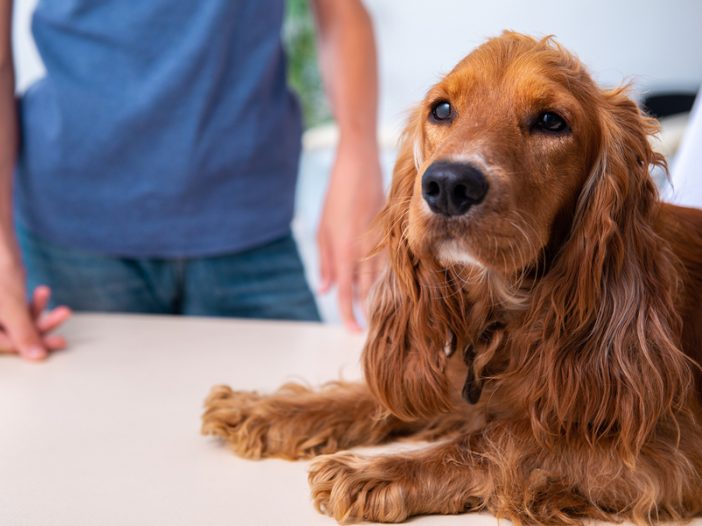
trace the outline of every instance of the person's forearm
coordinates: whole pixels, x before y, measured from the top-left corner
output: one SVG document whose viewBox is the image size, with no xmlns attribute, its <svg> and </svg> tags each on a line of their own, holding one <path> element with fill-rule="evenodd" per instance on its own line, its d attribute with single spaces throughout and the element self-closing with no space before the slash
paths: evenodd
<svg viewBox="0 0 702 526">
<path fill-rule="evenodd" d="M 371 19 L 360 0 L 315 0 L 313 4 L 316 16 L 320 68 L 324 84 L 340 133 L 340 148 L 348 147 L 373 152 L 377 150 L 377 104 L 378 81 L 375 42 Z"/>
<path fill-rule="evenodd" d="M 18 147 L 18 136 L 15 94 L 15 77 L 12 56 L 10 28 L 11 24 L 11 2 L 4 0 L 0 5 L 0 27 L 0 93 L 0 266 L 15 265 L 19 263 L 19 255 L 16 245 L 13 222 L 12 201 L 12 182 Z"/>
</svg>

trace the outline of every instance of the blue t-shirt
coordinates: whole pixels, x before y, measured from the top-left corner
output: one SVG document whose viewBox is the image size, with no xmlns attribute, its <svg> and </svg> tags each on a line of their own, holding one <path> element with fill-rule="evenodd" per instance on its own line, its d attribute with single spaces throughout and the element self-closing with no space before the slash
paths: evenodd
<svg viewBox="0 0 702 526">
<path fill-rule="evenodd" d="M 285 0 L 40 0 L 32 21 L 33 35 L 47 71 L 45 77 L 30 87 L 20 101 L 21 146 L 16 176 L 17 221 L 36 235 L 55 244 L 114 255 L 170 257 L 211 255 L 246 249 L 283 235 L 290 229 L 300 148 L 301 118 L 298 103 L 286 84 L 286 64 L 280 36 Z"/>
</svg>

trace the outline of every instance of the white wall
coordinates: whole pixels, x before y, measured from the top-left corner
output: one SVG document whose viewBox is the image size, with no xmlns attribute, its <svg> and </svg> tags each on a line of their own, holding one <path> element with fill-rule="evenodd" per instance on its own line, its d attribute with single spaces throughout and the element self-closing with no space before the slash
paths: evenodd
<svg viewBox="0 0 702 526">
<path fill-rule="evenodd" d="M 34 80 L 43 74 L 43 67 L 31 37 L 30 30 L 30 25 L 31 13 L 38 0 L 14 0 L 14 9 L 13 40 L 17 85 L 19 90 L 23 90 Z"/>
<path fill-rule="evenodd" d="M 406 110 L 421 98 L 425 90 L 461 58 L 488 36 L 493 36 L 508 28 L 536 35 L 555 34 L 562 43 L 579 55 L 599 81 L 607 85 L 613 85 L 632 78 L 637 89 L 681 87 L 693 90 L 702 82 L 702 0 L 397 0 L 365 0 L 374 18 L 379 42 L 382 90 L 381 121 L 386 125 L 396 125 L 402 120 Z M 42 73 L 42 69 L 29 35 L 29 18 L 36 0 L 15 0 L 15 44 L 18 84 L 22 88 Z"/>
<path fill-rule="evenodd" d="M 461 58 L 487 37 L 497 35 L 504 29 L 511 29 L 537 36 L 552 34 L 586 63 L 597 80 L 606 85 L 615 85 L 625 80 L 632 80 L 637 90 L 674 87 L 694 90 L 702 81 L 702 0 L 486 0 L 365 0 L 374 17 L 379 44 L 382 76 L 382 121 L 387 124 L 402 120 L 406 110 L 421 99 L 426 89 Z"/>
</svg>

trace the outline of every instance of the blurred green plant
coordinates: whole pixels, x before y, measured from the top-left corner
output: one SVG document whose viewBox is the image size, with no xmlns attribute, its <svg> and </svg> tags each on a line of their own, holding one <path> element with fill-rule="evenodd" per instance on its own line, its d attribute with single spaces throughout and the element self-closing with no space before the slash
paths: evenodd
<svg viewBox="0 0 702 526">
<path fill-rule="evenodd" d="M 299 97 L 304 117 L 305 128 L 308 129 L 331 121 L 332 117 L 329 105 L 324 92 L 317 62 L 317 58 L 314 21 L 308 0 L 286 0 L 286 16 L 283 31 L 283 38 L 288 57 L 288 81 Z"/>
</svg>

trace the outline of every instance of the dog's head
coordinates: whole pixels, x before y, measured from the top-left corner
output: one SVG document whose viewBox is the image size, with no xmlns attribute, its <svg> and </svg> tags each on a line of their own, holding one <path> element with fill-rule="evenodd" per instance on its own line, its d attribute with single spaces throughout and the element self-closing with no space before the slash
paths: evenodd
<svg viewBox="0 0 702 526">
<path fill-rule="evenodd" d="M 409 249 L 419 258 L 434 258 L 442 267 L 454 264 L 481 266 L 506 277 L 538 264 L 546 246 L 563 243 L 572 225 L 579 199 L 582 214 L 598 206 L 607 208 L 592 212 L 610 214 L 613 203 L 593 201 L 592 188 L 604 178 L 605 164 L 618 161 L 622 156 L 632 156 L 620 162 L 630 168 L 639 164 L 640 181 L 634 181 L 629 169 L 626 183 L 644 184 L 642 190 L 652 194 L 646 170 L 654 158 L 646 139 L 649 124 L 641 116 L 636 106 L 619 92 L 600 91 L 577 59 L 547 38 L 539 41 L 513 33 L 507 33 L 492 39 L 461 61 L 445 78 L 429 90 L 408 127 L 405 148 L 410 155 L 400 161 L 410 164 L 408 169 L 398 170 L 398 178 L 412 178 L 411 182 L 397 180 L 394 198 L 407 201 L 406 232 Z"/>
</svg>

